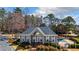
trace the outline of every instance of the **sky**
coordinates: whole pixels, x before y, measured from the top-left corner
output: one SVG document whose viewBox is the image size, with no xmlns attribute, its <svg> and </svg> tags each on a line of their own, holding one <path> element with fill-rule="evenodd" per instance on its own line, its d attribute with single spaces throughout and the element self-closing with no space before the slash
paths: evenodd
<svg viewBox="0 0 79 59">
<path fill-rule="evenodd" d="M 68 16 L 72 16 L 75 20 L 77 25 L 78 24 L 79 26 L 79 7 L 23 7 L 21 8 L 24 14 L 27 14 L 25 13 L 29 14 L 33 14 L 38 16 L 43 15 L 41 16 L 46 16 L 47 14 L 52 13 L 56 16 L 55 17 L 62 19 Z M 14 11 L 15 7 L 4 7 L 7 12 L 11 11 L 12 13 Z"/>
</svg>

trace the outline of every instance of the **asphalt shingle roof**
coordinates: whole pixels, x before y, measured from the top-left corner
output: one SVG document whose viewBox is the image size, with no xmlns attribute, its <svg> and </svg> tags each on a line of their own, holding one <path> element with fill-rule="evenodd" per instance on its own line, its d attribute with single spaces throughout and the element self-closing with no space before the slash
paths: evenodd
<svg viewBox="0 0 79 59">
<path fill-rule="evenodd" d="M 38 27 L 38 28 L 40 28 L 41 30 L 44 34 L 51 35 L 53 34 L 56 35 L 56 33 L 52 31 L 49 27 Z M 22 34 L 30 34 L 35 28 L 32 27 L 29 27 L 27 30 L 22 33 Z M 37 27 L 36 28 L 37 28 Z"/>
</svg>

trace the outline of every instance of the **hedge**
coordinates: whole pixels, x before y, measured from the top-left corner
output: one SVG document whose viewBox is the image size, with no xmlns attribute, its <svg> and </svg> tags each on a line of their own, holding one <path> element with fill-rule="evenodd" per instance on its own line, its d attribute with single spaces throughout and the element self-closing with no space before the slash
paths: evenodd
<svg viewBox="0 0 79 59">
<path fill-rule="evenodd" d="M 49 45 L 54 47 L 60 49 L 60 46 L 58 44 L 54 43 L 46 43 L 43 45 Z"/>
<path fill-rule="evenodd" d="M 70 48 L 79 48 L 79 44 L 73 44 L 68 47 Z"/>
<path fill-rule="evenodd" d="M 75 40 L 78 44 L 79 42 L 79 37 L 74 38 L 72 39 Z"/>
</svg>

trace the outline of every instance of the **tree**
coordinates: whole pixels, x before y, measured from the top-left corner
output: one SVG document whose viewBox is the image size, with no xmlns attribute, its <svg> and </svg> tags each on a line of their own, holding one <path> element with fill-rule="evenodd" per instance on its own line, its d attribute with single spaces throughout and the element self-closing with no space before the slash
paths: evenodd
<svg viewBox="0 0 79 59">
<path fill-rule="evenodd" d="M 28 17 L 29 16 L 25 15 L 25 27 L 27 28 L 28 27 L 27 24 Z"/>
<path fill-rule="evenodd" d="M 55 18 L 54 14 L 49 14 L 44 18 L 48 18 L 50 21 L 54 21 L 55 19 Z"/>
<path fill-rule="evenodd" d="M 55 33 L 56 31 L 56 27 L 57 29 L 56 25 L 52 24 L 51 27 L 51 28 Z"/>
<path fill-rule="evenodd" d="M 76 23 L 74 19 L 70 16 L 68 16 L 62 20 L 63 23 L 68 24 L 75 24 Z"/>
<path fill-rule="evenodd" d="M 14 11 L 16 13 L 21 13 L 23 11 L 19 8 L 21 7 L 16 7 Z"/>
<path fill-rule="evenodd" d="M 0 11 L 0 30 L 3 31 L 5 27 L 4 24 L 5 26 L 5 19 L 6 19 L 4 15 L 5 15 L 6 12 L 4 8 L 1 8 Z"/>
<path fill-rule="evenodd" d="M 68 16 L 62 20 L 62 23 L 64 23 L 64 26 L 67 28 L 65 28 L 67 32 L 70 31 L 74 31 L 75 30 L 75 26 L 76 22 L 75 21 L 71 16 Z"/>
<path fill-rule="evenodd" d="M 42 27 L 46 27 L 45 23 L 43 23 L 39 26 Z"/>
<path fill-rule="evenodd" d="M 34 15 L 32 15 L 31 18 L 32 24 L 34 28 L 36 24 L 36 19 Z"/>
<path fill-rule="evenodd" d="M 65 25 L 66 29 L 65 27 L 66 31 L 71 31 L 75 32 L 75 25 L 73 24 L 67 24 Z"/>
<path fill-rule="evenodd" d="M 1 8 L 0 11 L 0 17 L 3 17 L 5 13 L 6 12 L 4 8 Z"/>
<path fill-rule="evenodd" d="M 64 25 L 63 24 L 59 24 L 56 28 L 56 33 L 59 34 L 65 34 L 66 33 L 66 29 Z"/>
</svg>

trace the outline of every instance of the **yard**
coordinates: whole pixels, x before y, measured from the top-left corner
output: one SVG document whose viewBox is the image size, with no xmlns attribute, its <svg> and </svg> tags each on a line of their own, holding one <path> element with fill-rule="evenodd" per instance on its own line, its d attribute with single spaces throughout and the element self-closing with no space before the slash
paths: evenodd
<svg viewBox="0 0 79 59">
<path fill-rule="evenodd" d="M 68 50 L 64 48 L 60 48 L 60 46 L 58 46 L 58 45 L 54 43 L 50 43 L 40 44 L 39 43 L 31 44 L 27 42 L 19 43 L 19 40 L 18 40 L 14 42 L 13 42 L 11 46 L 17 51 L 66 51 Z"/>
<path fill-rule="evenodd" d="M 78 44 L 79 42 L 79 37 L 74 38 L 72 39 L 75 40 Z"/>
</svg>

